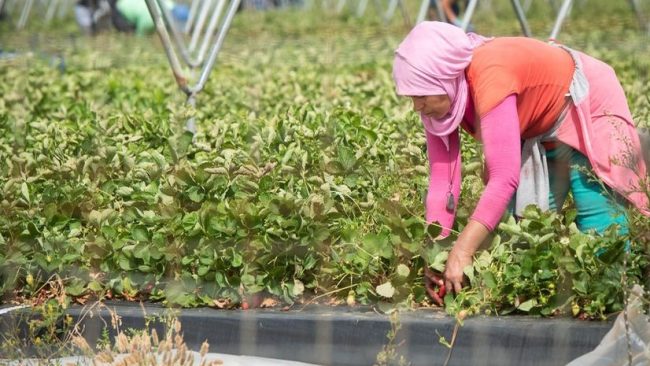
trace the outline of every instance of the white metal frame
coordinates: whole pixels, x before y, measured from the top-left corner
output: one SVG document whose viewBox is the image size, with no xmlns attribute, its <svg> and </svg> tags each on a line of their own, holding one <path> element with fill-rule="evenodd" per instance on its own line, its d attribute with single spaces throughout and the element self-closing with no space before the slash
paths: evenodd
<svg viewBox="0 0 650 366">
<path fill-rule="evenodd" d="M 203 35 L 198 59 L 192 60 L 188 58 L 190 48 L 185 46 L 184 41 L 171 16 L 161 0 L 145 0 L 156 27 L 157 32 L 161 40 L 171 68 L 178 86 L 186 95 L 188 104 L 194 106 L 197 94 L 203 90 L 210 74 L 214 67 L 219 53 L 241 0 L 230 0 L 228 6 L 226 14 L 222 17 L 222 10 L 227 0 L 219 0 L 214 8 L 202 6 L 199 17 L 205 19 L 211 14 L 211 19 L 207 30 Z M 195 84 L 191 85 L 178 57 L 179 48 L 182 57 L 187 65 L 192 68 L 201 68 L 199 77 Z M 195 119 L 189 119 L 185 128 L 192 133 L 196 133 Z M 194 49 L 199 42 L 196 34 L 200 34 L 200 30 L 194 29 L 191 39 L 197 39 L 194 44 Z M 210 47 L 207 59 L 203 60 L 208 47 Z M 170 31 L 174 35 L 174 40 L 169 36 Z M 214 34 L 218 26 L 218 31 Z"/>
<path fill-rule="evenodd" d="M 396 13 L 398 6 L 406 22 L 410 25 L 410 22 L 406 7 L 403 0 L 387 0 L 386 4 L 383 0 L 372 0 L 377 13 L 382 19 L 386 23 L 390 22 Z M 369 0 L 355 0 L 358 1 L 354 10 L 355 15 L 359 18 L 364 16 L 367 9 Z M 334 11 L 338 14 L 342 13 L 350 3 L 346 0 L 336 0 Z M 325 10 L 330 8 L 332 0 L 323 0 L 321 3 L 322 8 Z M 354 5 L 353 1 L 352 5 Z"/>
<path fill-rule="evenodd" d="M 5 4 L 5 11 L 11 14 L 22 1 L 22 8 L 20 8 L 20 15 L 16 24 L 16 28 L 19 30 L 24 29 L 27 25 L 32 14 L 37 6 L 44 14 L 44 20 L 48 25 L 56 17 L 63 19 L 74 6 L 74 0 L 40 0 L 35 3 L 35 0 L 0 0 L 0 8 Z M 100 16 L 111 10 L 109 8 L 105 1 L 100 1 L 100 6 L 103 7 L 96 16 Z"/>
</svg>

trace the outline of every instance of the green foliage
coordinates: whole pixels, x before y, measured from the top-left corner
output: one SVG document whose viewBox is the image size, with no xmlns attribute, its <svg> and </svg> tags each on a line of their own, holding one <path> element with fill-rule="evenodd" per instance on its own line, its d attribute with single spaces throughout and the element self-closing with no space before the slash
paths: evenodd
<svg viewBox="0 0 650 366">
<path fill-rule="evenodd" d="M 0 293 L 6 298 L 36 298 L 52 274 L 60 275 L 68 295 L 80 302 L 93 296 L 153 300 L 181 306 L 236 306 L 246 294 L 265 292 L 289 303 L 303 295 L 333 293 L 342 298 L 352 293 L 360 303 L 414 304 L 424 301 L 421 266 L 442 270 L 452 241 L 435 241 L 440 229 L 423 221 L 423 202 L 428 172 L 422 126 L 407 101 L 396 97 L 390 74 L 393 51 L 405 31 L 401 25 L 360 24 L 348 17 L 334 19 L 317 14 L 287 13 L 287 18 L 255 13 L 237 18 L 214 73 L 194 108 L 183 106 L 183 99 L 173 83 L 161 50 L 148 39 L 130 39 L 107 33 L 71 46 L 63 35 L 51 32 L 58 42 L 41 42 L 46 52 L 59 52 L 66 58 L 67 72 L 61 73 L 42 58 L 27 54 L 10 61 L 0 61 L 0 212 Z M 530 210 L 520 223 L 503 223 L 488 250 L 479 253 L 470 278 L 473 287 L 447 302 L 447 310 L 455 313 L 461 308 L 502 313 L 518 312 L 546 315 L 569 313 L 598 317 L 621 308 L 621 239 L 612 230 L 602 237 L 577 232 L 570 213 L 560 216 Z M 635 116 L 648 123 L 648 47 L 633 30 L 634 18 L 619 11 L 620 23 L 611 22 L 610 14 L 600 14 L 608 32 L 593 32 L 594 20 L 575 22 L 567 30 L 567 42 L 611 62 L 621 78 Z M 463 186 L 456 230 L 462 229 L 482 191 L 480 146 L 463 134 Z M 639 279 L 648 255 L 647 220 L 633 216 L 632 236 L 638 240 L 628 265 L 630 280 Z M 517 24 L 493 25 L 488 17 L 475 25 L 485 33 L 514 34 Z M 194 143 L 182 126 L 192 116 L 199 126 Z M 26 37 L 1 35 L 0 39 L 11 47 L 26 43 Z M 630 57 L 629 45 L 639 48 Z"/>
<path fill-rule="evenodd" d="M 570 210 L 563 217 L 553 213 L 545 213 L 533 206 L 529 206 L 519 224 L 512 219 L 499 225 L 498 235 L 494 236 L 490 248 L 478 254 L 472 271 L 467 272 L 472 286 L 454 299 L 448 296 L 446 305 L 449 312 L 455 313 L 466 307 L 475 313 L 479 312 L 505 314 L 516 312 L 538 315 L 572 314 L 576 316 L 604 318 L 605 314 L 622 310 L 623 296 L 623 285 L 621 281 L 626 241 L 613 226 L 603 235 L 579 232 L 573 221 L 576 212 Z M 642 277 L 641 269 L 647 266 L 647 253 L 637 246 L 633 246 L 627 263 L 628 285 L 639 282 Z"/>
</svg>

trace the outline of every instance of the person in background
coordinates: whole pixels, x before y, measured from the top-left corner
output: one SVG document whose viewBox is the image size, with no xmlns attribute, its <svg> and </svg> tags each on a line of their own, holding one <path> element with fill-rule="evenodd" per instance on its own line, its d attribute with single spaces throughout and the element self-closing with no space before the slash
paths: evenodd
<svg viewBox="0 0 650 366">
<path fill-rule="evenodd" d="M 274 0 L 245 0 L 247 1 L 242 1 L 243 5 L 245 2 L 245 7 L 250 9 L 261 10 L 266 10 L 276 6 L 277 5 Z"/>
<path fill-rule="evenodd" d="M 8 18 L 5 12 L 4 11 L 5 2 L 3 2 L 0 6 L 0 22 L 7 20 Z M 13 56 L 13 53 L 9 53 L 5 51 L 0 46 L 0 59 L 8 58 Z"/>
<path fill-rule="evenodd" d="M 111 22 L 113 26 L 117 31 L 122 32 L 130 33 L 135 31 L 135 25 L 128 21 L 124 16 L 117 8 L 117 0 L 108 0 L 109 5 L 111 10 Z"/>
<path fill-rule="evenodd" d="M 303 6 L 303 0 L 272 0 L 274 6 L 279 7 L 286 5 L 295 6 Z"/>
<path fill-rule="evenodd" d="M 437 304 L 443 305 L 436 286 L 458 293 L 465 284 L 463 268 L 471 265 L 475 252 L 497 226 L 514 199 L 514 215 L 521 217 L 526 207 L 532 203 L 544 210 L 560 211 L 569 191 L 573 194 L 578 229 L 601 234 L 613 225 L 622 234 L 627 233 L 626 207 L 633 208 L 650 217 L 650 205 L 647 190 L 648 175 L 639 137 L 622 87 L 612 67 L 584 53 L 562 46 L 524 37 L 485 38 L 446 23 L 426 21 L 416 25 L 395 51 L 393 73 L 397 94 L 411 98 L 414 109 L 419 114 L 425 130 L 430 175 L 425 218 L 428 223 L 437 222 L 442 228 L 441 237 L 449 236 L 454 223 L 461 187 L 460 128 L 482 143 L 486 172 L 486 186 L 474 211 L 449 252 L 444 272 L 438 275 L 425 268 L 425 284 L 427 292 Z M 591 179 L 589 171 L 601 180 L 602 184 Z"/>
<path fill-rule="evenodd" d="M 430 0 L 429 13 L 429 18 L 433 20 L 440 20 L 437 12 L 438 8 L 437 6 L 437 2 L 440 2 L 440 6 L 446 18 L 448 23 L 453 24 L 459 27 L 463 26 L 462 25 L 462 18 L 460 15 L 460 0 Z M 467 7 L 468 1 L 465 0 L 463 5 L 465 9 Z M 470 24 L 469 28 L 473 28 Z"/>
<path fill-rule="evenodd" d="M 0 2 L 0 21 L 2 21 L 6 19 L 7 18 L 6 14 L 4 10 L 4 8 L 6 4 L 6 2 L 2 2 L 1 4 Z"/>
<path fill-rule="evenodd" d="M 98 29 L 98 22 L 101 16 L 107 14 L 106 9 L 102 7 L 103 3 L 98 0 L 79 0 L 75 5 L 74 11 L 76 22 L 85 34 L 95 34 Z"/>
<path fill-rule="evenodd" d="M 274 8 L 279 8 L 286 5 L 295 6 L 300 6 L 304 5 L 302 0 L 244 0 L 241 4 L 243 8 L 247 8 L 259 10 L 266 10 Z"/>
<path fill-rule="evenodd" d="M 112 18 L 113 24 L 118 31 L 125 32 L 134 32 L 138 35 L 145 35 L 153 32 L 155 27 L 153 20 L 150 14 L 145 0 L 108 0 L 112 11 Z M 187 21 L 189 10 L 186 4 L 176 4 L 170 0 L 166 0 L 162 3 L 170 10 L 174 20 L 180 23 Z"/>
</svg>

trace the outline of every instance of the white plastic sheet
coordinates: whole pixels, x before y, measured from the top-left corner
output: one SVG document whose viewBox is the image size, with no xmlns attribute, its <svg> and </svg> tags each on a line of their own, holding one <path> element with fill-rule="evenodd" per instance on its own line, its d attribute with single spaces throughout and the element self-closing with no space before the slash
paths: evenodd
<svg viewBox="0 0 650 366">
<path fill-rule="evenodd" d="M 199 353 L 195 352 L 190 352 L 194 358 L 192 365 L 196 366 L 203 365 L 220 364 L 224 366 L 318 366 L 318 365 L 268 358 L 211 353 L 207 354 L 202 365 L 202 359 Z M 85 357 L 70 357 L 46 360 L 38 359 L 12 360 L 0 360 L 0 364 L 4 365 L 15 366 L 76 365 L 74 366 L 107 366 L 120 365 L 126 355 L 118 355 L 113 363 L 105 363 Z M 165 365 L 161 356 L 157 356 L 159 361 L 158 365 Z"/>
<path fill-rule="evenodd" d="M 567 366 L 618 366 L 629 365 L 628 346 L 628 338 L 626 335 L 624 316 L 622 312 L 617 318 L 612 328 L 605 336 L 599 345 L 592 351 L 569 363 Z M 630 297 L 628 306 L 629 334 L 630 349 L 632 356 L 632 366 L 650 366 L 650 320 L 647 315 L 643 314 L 642 300 L 643 290 L 640 286 L 636 285 L 630 292 Z"/>
</svg>

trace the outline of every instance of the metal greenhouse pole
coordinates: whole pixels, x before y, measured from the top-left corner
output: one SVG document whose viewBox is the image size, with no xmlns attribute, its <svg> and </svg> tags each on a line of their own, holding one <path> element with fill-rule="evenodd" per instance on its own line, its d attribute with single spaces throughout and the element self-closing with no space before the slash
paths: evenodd
<svg viewBox="0 0 650 366">
<path fill-rule="evenodd" d="M 398 1 L 399 5 L 401 14 L 402 12 L 403 20 L 405 25 L 410 28 L 413 24 L 409 13 L 408 8 L 405 3 L 404 0 L 400 0 Z"/>
<path fill-rule="evenodd" d="M 33 4 L 33 0 L 25 0 L 25 2 L 22 10 L 21 15 L 17 24 L 17 29 L 23 29 L 25 26 L 29 17 Z"/>
<path fill-rule="evenodd" d="M 338 0 L 335 10 L 337 14 L 342 12 L 346 5 L 347 1 L 345 0 Z"/>
<path fill-rule="evenodd" d="M 564 21 L 568 14 L 572 5 L 572 0 L 564 0 L 564 1 L 560 9 L 553 28 L 549 37 L 549 40 L 552 42 L 556 40 Z"/>
<path fill-rule="evenodd" d="M 478 2 L 478 0 L 470 0 L 466 10 L 464 14 L 463 15 L 463 19 L 461 27 L 466 33 L 472 18 Z"/>
<path fill-rule="evenodd" d="M 212 9 L 208 8 L 201 9 L 206 11 L 208 14 L 212 13 L 208 27 L 203 35 L 199 34 L 197 38 L 200 46 L 197 56 L 188 48 L 181 32 L 178 28 L 168 7 L 161 7 L 161 12 L 166 25 L 171 33 L 176 47 L 180 53 L 183 60 L 186 64 L 192 68 L 200 67 L 204 62 L 210 42 L 213 38 L 227 0 L 217 0 L 216 6 Z"/>
<path fill-rule="evenodd" d="M 193 52 L 198 44 L 200 35 L 203 30 L 203 27 L 209 13 L 209 9 L 212 7 L 213 0 L 204 0 L 203 5 L 201 8 L 197 22 L 193 30 L 190 43 L 188 48 L 190 52 Z"/>
<path fill-rule="evenodd" d="M 163 0 L 145 0 L 154 21 L 158 35 L 159 35 L 176 81 L 179 87 L 186 95 L 188 104 L 194 106 L 196 102 L 196 97 L 203 89 L 214 66 L 230 26 L 238 8 L 241 0 L 230 0 L 227 12 L 217 33 L 215 42 L 211 46 L 209 54 L 206 61 L 202 66 L 199 78 L 194 85 L 190 85 L 187 77 L 184 73 L 170 37 L 167 28 L 171 23 L 165 21 L 164 8 Z M 194 119 L 192 118 L 186 122 L 186 129 L 192 133 L 196 133 L 196 127 Z M 206 37 L 212 38 L 208 34 Z"/>
<path fill-rule="evenodd" d="M 213 35 L 219 24 L 219 20 L 221 17 L 224 7 L 226 3 L 226 0 L 217 0 L 218 2 L 213 10 L 211 19 L 206 32 L 203 37 L 203 40 L 200 47 L 198 55 L 198 60 L 203 61 L 205 57 L 209 47 L 209 43 L 212 39 Z"/>
<path fill-rule="evenodd" d="M 200 6 L 201 0 L 192 0 L 192 2 L 190 6 L 190 9 L 187 22 L 186 23 L 184 29 L 184 33 L 189 34 L 193 28 L 194 22 Z"/>
<path fill-rule="evenodd" d="M 511 0 L 512 5 L 519 22 L 523 34 L 527 37 L 532 37 L 532 33 L 528 24 L 525 12 L 527 11 L 524 8 L 523 9 L 519 0 Z M 528 3 L 530 4 L 530 0 Z"/>
<path fill-rule="evenodd" d="M 397 8 L 397 7 L 401 1 L 399 0 L 389 0 L 388 7 L 384 15 L 384 17 L 386 21 L 390 21 L 393 17 Z"/>
<path fill-rule="evenodd" d="M 356 12 L 356 16 L 359 17 L 365 16 L 364 15 L 367 8 L 368 2 L 367 0 L 361 0 L 357 8 Z M 376 10 L 380 17 L 383 17 L 384 13 L 383 8 L 381 2 L 381 0 L 374 0 L 373 2 Z"/>
<path fill-rule="evenodd" d="M 430 4 L 430 0 L 422 0 L 418 13 L 416 20 L 416 24 L 421 22 L 425 20 Z M 445 14 L 440 1 L 436 1 L 436 11 L 441 21 L 446 22 L 447 20 L 446 14 Z"/>
<path fill-rule="evenodd" d="M 359 3 L 356 10 L 356 16 L 358 17 L 362 17 L 364 14 L 366 10 L 368 4 L 368 0 L 359 0 Z"/>
<path fill-rule="evenodd" d="M 48 6 L 45 18 L 46 23 L 50 23 L 54 17 L 56 10 L 60 0 L 50 0 L 50 2 Z"/>
<path fill-rule="evenodd" d="M 322 0 L 321 3 L 321 9 L 326 10 L 330 10 L 331 8 L 331 1 L 334 1 L 332 0 Z"/>
<path fill-rule="evenodd" d="M 419 7 L 418 14 L 416 20 L 416 24 L 418 24 L 426 19 L 427 12 L 429 7 L 429 0 L 422 0 Z"/>
<path fill-rule="evenodd" d="M 640 26 L 643 30 L 649 33 L 650 33 L 650 21 L 644 16 L 643 11 L 639 2 L 639 0 L 629 0 L 630 5 L 635 13 L 636 16 Z"/>
<path fill-rule="evenodd" d="M 384 17 L 385 22 L 389 22 L 393 18 L 396 11 L 399 6 L 401 12 L 404 19 L 405 24 L 409 26 L 411 25 L 411 20 L 408 14 L 406 5 L 403 0 L 389 0 L 388 6 L 386 11 Z"/>
<path fill-rule="evenodd" d="M 13 13 L 18 1 L 16 0 L 7 0 L 5 6 L 5 11 L 8 13 Z"/>
<path fill-rule="evenodd" d="M 528 37 L 532 35 L 526 18 L 524 9 L 523 9 L 519 0 L 511 0 L 511 4 L 520 24 L 523 34 Z M 470 0 L 464 15 L 463 16 L 463 22 L 461 27 L 466 31 L 473 17 L 479 0 Z M 425 20 L 430 3 L 430 0 L 422 0 L 416 21 L 417 24 Z M 436 11 L 441 21 L 447 21 L 446 15 L 439 1 L 436 1 Z"/>
<path fill-rule="evenodd" d="M 564 0 L 562 4 L 560 9 L 549 39 L 552 41 L 556 40 L 563 24 L 570 11 L 573 4 L 573 0 Z M 635 14 L 642 30 L 650 33 L 650 23 L 645 17 L 641 8 L 640 0 L 628 0 L 629 3 L 632 10 Z"/>
<path fill-rule="evenodd" d="M 400 6 L 400 10 L 405 17 L 406 17 L 406 9 L 403 0 L 388 0 L 387 8 L 384 11 L 384 5 L 381 0 L 373 0 L 377 13 L 384 22 L 389 22 L 393 17 L 398 6 Z M 368 4 L 368 0 L 358 0 L 355 12 L 356 17 L 363 17 L 366 11 Z M 348 4 L 347 0 L 337 0 L 335 11 L 338 15 L 345 9 Z M 411 22 L 406 18 L 404 19 L 409 23 Z"/>
<path fill-rule="evenodd" d="M 172 39 L 182 58 L 184 63 L 188 65 L 191 68 L 196 68 L 201 66 L 203 60 L 198 59 L 194 59 L 185 42 L 173 19 L 173 17 L 169 14 L 169 10 L 164 6 L 160 9 L 165 25 L 169 28 L 169 32 L 171 32 Z"/>
<path fill-rule="evenodd" d="M 68 11 L 74 7 L 73 0 L 63 0 L 63 5 L 59 7 L 59 12 L 58 10 L 57 17 L 60 19 L 64 18 L 68 13 Z"/>
</svg>

